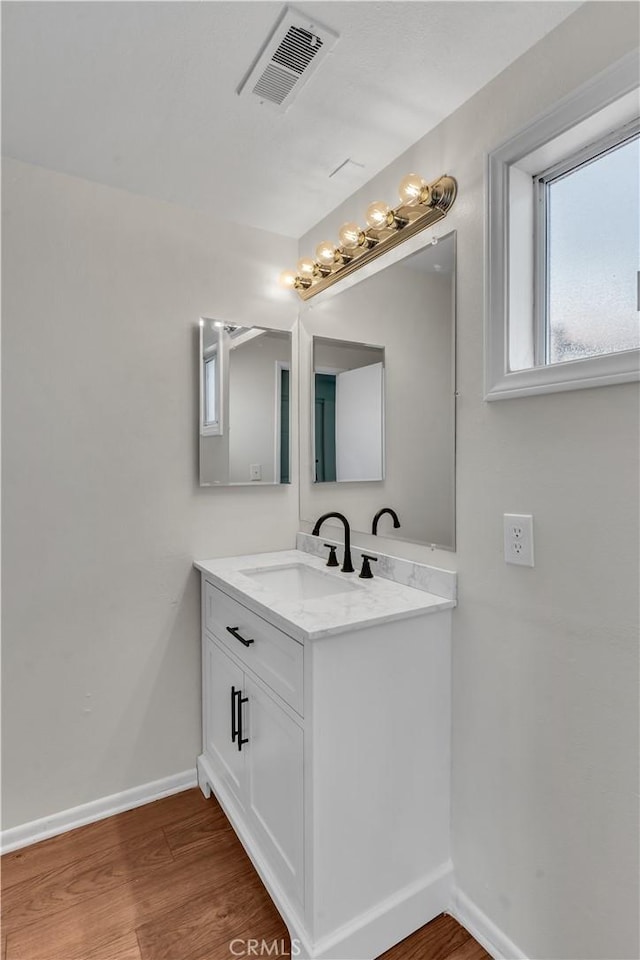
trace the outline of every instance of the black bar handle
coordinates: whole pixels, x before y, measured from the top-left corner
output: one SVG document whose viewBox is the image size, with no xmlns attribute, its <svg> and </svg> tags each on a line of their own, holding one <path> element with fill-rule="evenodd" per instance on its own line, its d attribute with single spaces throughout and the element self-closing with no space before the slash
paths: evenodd
<svg viewBox="0 0 640 960">
<path fill-rule="evenodd" d="M 240 696 L 240 691 L 236 690 L 235 686 L 231 686 L 231 736 L 232 742 L 235 742 L 238 735 L 236 716 L 236 696 Z"/>
<path fill-rule="evenodd" d="M 242 697 L 241 691 L 237 691 L 238 697 L 238 750 L 242 752 L 242 746 L 250 741 L 248 738 L 243 738 L 243 717 L 242 704 L 248 702 L 248 697 Z"/>
<path fill-rule="evenodd" d="M 245 639 L 240 635 L 238 627 L 233 627 L 227 626 L 226 629 L 232 636 L 241 642 L 244 646 L 248 647 L 256 641 L 253 639 Z"/>
</svg>

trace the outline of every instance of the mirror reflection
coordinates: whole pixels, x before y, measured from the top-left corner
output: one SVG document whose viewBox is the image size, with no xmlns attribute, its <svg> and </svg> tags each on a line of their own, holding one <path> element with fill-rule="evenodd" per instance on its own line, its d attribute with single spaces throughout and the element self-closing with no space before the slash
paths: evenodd
<svg viewBox="0 0 640 960">
<path fill-rule="evenodd" d="M 314 400 L 314 435 L 315 461 L 313 465 L 313 478 L 315 482 L 373 481 L 384 478 L 384 348 L 342 341 L 313 337 Z"/>
<path fill-rule="evenodd" d="M 255 327 L 236 326 L 212 319 L 203 319 L 200 323 L 199 352 L 200 382 L 200 434 L 199 438 L 200 486 L 290 483 L 290 410 L 291 332 Z"/>
<path fill-rule="evenodd" d="M 350 286 L 304 307 L 301 328 L 302 371 L 310 378 L 309 389 L 301 390 L 301 518 L 312 524 L 322 513 L 337 510 L 347 515 L 355 532 L 455 549 L 455 234 L 450 234 L 434 245 L 426 239 L 421 247 Z M 340 414 L 336 413 L 336 453 L 334 469 L 330 444 L 321 445 L 324 411 L 317 409 L 322 386 L 317 376 L 334 371 L 337 383 L 340 372 L 354 372 L 353 405 L 360 415 L 364 409 L 373 413 L 368 423 L 361 422 L 338 441 Z M 381 374 L 383 402 L 355 379 L 377 368 Z M 355 453 L 358 463 L 350 476 L 339 473 L 338 452 L 341 444 Z M 360 450 L 369 443 L 373 452 L 367 473 L 358 467 L 364 462 Z M 333 393 L 329 384 L 327 402 L 330 408 Z M 331 412 L 327 432 L 331 438 Z M 361 358 L 351 365 L 350 356 Z"/>
</svg>

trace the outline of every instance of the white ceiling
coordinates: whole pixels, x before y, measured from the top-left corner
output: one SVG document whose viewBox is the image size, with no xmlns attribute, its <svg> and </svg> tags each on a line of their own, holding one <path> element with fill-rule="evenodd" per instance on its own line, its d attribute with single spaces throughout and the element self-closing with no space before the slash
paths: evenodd
<svg viewBox="0 0 640 960">
<path fill-rule="evenodd" d="M 576 2 L 366 2 L 297 2 L 296 7 L 339 33 L 340 40 L 283 115 L 235 93 L 283 8 L 282 2 L 201 2 L 15 2 L 2 4 L 3 154 L 151 197 L 209 211 L 223 218 L 298 238 L 577 8 Z M 356 162 L 334 177 L 328 175 L 348 157 Z"/>
</svg>

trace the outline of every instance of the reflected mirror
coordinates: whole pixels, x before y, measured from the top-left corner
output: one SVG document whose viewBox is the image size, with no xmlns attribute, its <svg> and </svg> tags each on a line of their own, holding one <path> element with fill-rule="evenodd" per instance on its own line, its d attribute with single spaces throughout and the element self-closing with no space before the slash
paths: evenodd
<svg viewBox="0 0 640 960">
<path fill-rule="evenodd" d="M 384 476 L 384 348 L 317 337 L 313 337 L 314 408 L 313 421 L 315 460 L 312 466 L 312 479 L 316 482 L 336 482 L 381 480 Z"/>
<path fill-rule="evenodd" d="M 217 320 L 203 319 L 200 323 L 199 347 L 200 397 L 199 460 L 201 486 L 224 485 L 269 485 L 290 483 L 290 419 L 291 332 L 255 327 L 234 326 Z"/>
<path fill-rule="evenodd" d="M 312 524 L 324 512 L 337 510 L 347 515 L 353 531 L 371 534 L 376 513 L 385 507 L 394 511 L 401 526 L 396 528 L 394 514 L 384 513 L 376 523 L 377 536 L 432 545 L 451 550 L 455 549 L 455 309 L 456 255 L 455 232 L 433 243 L 420 237 L 421 246 L 387 266 L 378 261 L 376 272 L 355 281 L 347 289 L 333 288 L 334 296 L 320 295 L 303 307 L 300 336 L 302 378 L 311 381 L 301 389 L 301 518 Z M 342 373 L 353 374 L 352 397 L 345 391 L 355 411 L 354 418 L 341 434 L 339 402 L 332 415 L 333 385 L 317 380 L 325 374 L 336 379 L 336 399 Z M 348 467 L 341 475 L 341 447 Z M 328 413 L 320 401 L 324 389 Z M 335 467 L 331 436 L 335 435 Z M 370 453 L 365 474 L 365 450 Z"/>
</svg>

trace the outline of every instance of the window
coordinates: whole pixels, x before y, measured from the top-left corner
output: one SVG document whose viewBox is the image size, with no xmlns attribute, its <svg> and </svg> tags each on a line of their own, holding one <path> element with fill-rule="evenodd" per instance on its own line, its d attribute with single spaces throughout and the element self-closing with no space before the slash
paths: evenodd
<svg viewBox="0 0 640 960">
<path fill-rule="evenodd" d="M 540 291 L 536 304 L 538 362 L 551 364 L 640 348 L 640 326 L 638 310 L 638 266 L 640 262 L 640 142 L 637 132 L 630 136 L 599 143 L 539 176 L 537 192 L 537 236 L 539 256 L 536 286 Z"/>
<path fill-rule="evenodd" d="M 640 155 L 637 59 L 625 58 L 489 156 L 488 262 L 486 318 L 486 400 L 638 380 L 640 353 L 639 275 L 640 257 Z"/>
</svg>

